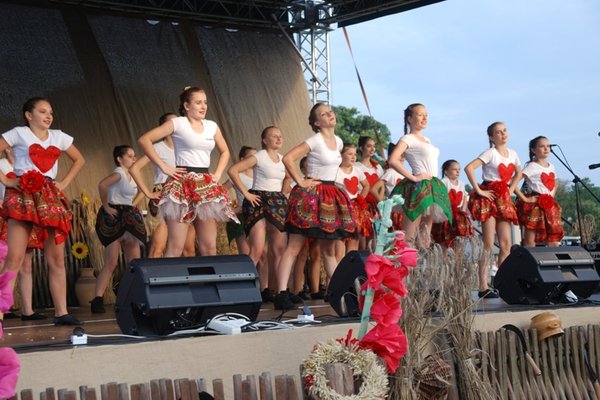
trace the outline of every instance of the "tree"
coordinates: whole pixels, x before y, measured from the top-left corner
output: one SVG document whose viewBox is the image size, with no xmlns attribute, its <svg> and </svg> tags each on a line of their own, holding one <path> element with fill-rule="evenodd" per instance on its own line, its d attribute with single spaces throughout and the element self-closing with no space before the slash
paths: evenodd
<svg viewBox="0 0 600 400">
<path fill-rule="evenodd" d="M 384 149 L 386 149 L 391 137 L 391 133 L 386 125 L 369 116 L 363 115 L 359 112 L 357 108 L 349 108 L 342 106 L 334 106 L 332 107 L 336 114 L 337 123 L 336 128 L 336 134 L 345 142 L 357 144 L 359 136 L 369 136 L 374 138 L 377 144 L 376 132 L 380 139 Z M 379 155 L 385 158 L 384 154 Z"/>
</svg>

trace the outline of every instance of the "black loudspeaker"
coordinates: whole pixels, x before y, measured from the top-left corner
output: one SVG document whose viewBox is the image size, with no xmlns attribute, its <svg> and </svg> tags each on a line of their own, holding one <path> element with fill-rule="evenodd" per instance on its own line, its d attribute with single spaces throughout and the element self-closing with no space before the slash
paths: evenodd
<svg viewBox="0 0 600 400">
<path fill-rule="evenodd" d="M 494 286 L 498 291 L 501 298 L 509 304 L 550 304 L 571 302 L 565 294 L 570 291 L 580 298 L 587 298 L 592 294 L 600 281 L 594 262 L 589 252 L 578 246 L 566 246 L 562 247 L 539 247 L 529 248 L 519 247 L 513 250 L 498 269 L 494 279 Z"/>
<path fill-rule="evenodd" d="M 262 303 L 256 269 L 251 259 L 245 255 L 233 256 L 221 256 L 139 259 L 133 260 L 120 281 L 115 308 L 117 323 L 124 334 L 147 336 L 164 335 L 181 330 L 196 328 L 204 324 L 213 316 L 224 313 L 236 313 L 244 315 L 255 321 Z"/>
<path fill-rule="evenodd" d="M 362 284 L 366 281 L 365 262 L 370 253 L 369 251 L 351 251 L 341 260 L 330 280 L 327 293 L 330 305 L 340 317 L 353 317 L 360 316 L 360 314 L 357 294 Z"/>
</svg>

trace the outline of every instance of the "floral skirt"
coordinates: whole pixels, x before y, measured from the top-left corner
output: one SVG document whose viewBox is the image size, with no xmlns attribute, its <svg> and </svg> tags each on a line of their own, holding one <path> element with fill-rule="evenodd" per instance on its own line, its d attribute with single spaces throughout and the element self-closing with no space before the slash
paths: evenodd
<svg viewBox="0 0 600 400">
<path fill-rule="evenodd" d="M 372 236 L 372 212 L 370 208 L 370 204 L 362 198 L 358 197 L 351 200 L 352 208 L 352 215 L 357 227 L 357 233 L 362 236 L 367 238 Z"/>
<path fill-rule="evenodd" d="M 228 243 L 231 243 L 232 241 L 245 234 L 243 226 L 244 221 L 242 213 L 236 213 L 237 218 L 242 223 L 238 223 L 232 220 L 227 221 L 226 226 L 226 234 L 227 232 Z"/>
<path fill-rule="evenodd" d="M 356 223 L 353 219 L 351 202 L 346 192 L 333 183 L 324 182 L 312 188 L 303 188 L 299 186 L 295 186 L 290 193 L 288 213 L 286 219 L 286 231 L 290 233 L 297 233 L 311 238 L 330 239 L 340 239 L 357 236 L 357 228 Z"/>
<path fill-rule="evenodd" d="M 44 243 L 50 236 L 50 231 L 54 229 L 54 244 L 61 244 L 65 242 L 71 227 L 72 214 L 69 203 L 65 196 L 55 185 L 51 179 L 46 178 L 39 191 L 31 193 L 13 188 L 6 188 L 4 203 L 0 213 L 0 240 L 7 240 L 8 219 L 14 219 L 34 223 L 28 241 L 28 248 L 44 248 Z"/>
<path fill-rule="evenodd" d="M 161 198 L 159 202 L 159 215 L 167 220 L 175 220 L 182 222 L 190 223 L 196 219 L 205 220 L 214 219 L 218 221 L 226 221 L 231 220 L 240 223 L 234 211 L 227 191 L 224 186 L 215 181 L 212 175 L 208 173 L 189 172 L 176 179 L 170 178 L 163 186 Z"/>
<path fill-rule="evenodd" d="M 548 204 L 541 205 L 539 201 L 534 203 L 528 203 L 518 199 L 516 203 L 517 212 L 520 224 L 527 229 L 535 231 L 535 239 L 536 243 L 559 242 L 564 236 L 564 232 L 561 219 L 561 208 L 549 194 L 546 198 Z"/>
<path fill-rule="evenodd" d="M 137 238 L 142 244 L 146 244 L 146 231 L 143 217 L 140 211 L 137 207 L 126 205 L 114 205 L 110 204 L 110 207 L 115 208 L 119 213 L 114 217 L 109 214 L 101 207 L 98 212 L 95 227 L 96 232 L 101 243 L 106 247 L 123 236 L 127 232 Z"/>
<path fill-rule="evenodd" d="M 468 207 L 473 218 L 478 221 L 484 222 L 492 217 L 509 221 L 518 226 L 518 221 L 516 209 L 510 196 L 507 185 L 498 180 L 493 182 L 485 182 L 479 185 L 482 190 L 493 190 L 496 196 L 493 201 L 481 196 L 474 190 L 471 192 L 468 203 Z"/>
<path fill-rule="evenodd" d="M 433 222 L 442 222 L 447 220 L 452 221 L 452 212 L 447 190 L 443 182 L 439 178 L 434 177 L 430 180 L 423 180 L 416 183 L 404 178 L 392 191 L 392 195 L 399 194 L 404 198 L 403 210 L 406 215 L 411 221 L 415 221 L 420 215 L 431 215 L 433 218 Z"/>
<path fill-rule="evenodd" d="M 158 204 L 159 200 L 155 199 L 150 199 L 148 202 L 148 210 L 151 215 L 151 216 L 156 217 L 158 216 L 159 208 L 158 209 Z M 162 193 L 163 184 L 155 184 L 153 187 L 153 192 L 160 192 Z"/>
<path fill-rule="evenodd" d="M 260 197 L 261 201 L 260 205 L 254 207 L 248 200 L 244 199 L 242 207 L 244 218 L 244 230 L 247 237 L 251 229 L 257 222 L 264 218 L 282 232 L 285 230 L 285 223 L 288 206 L 288 200 L 283 193 L 279 192 L 261 191 L 251 189 L 249 192 Z"/>
<path fill-rule="evenodd" d="M 474 236 L 474 228 L 467 212 L 459 211 L 454 214 L 452 223 L 445 221 L 441 223 L 434 223 L 432 226 L 432 237 L 436 243 L 444 244 L 447 247 L 451 247 L 452 243 L 456 237 Z"/>
</svg>

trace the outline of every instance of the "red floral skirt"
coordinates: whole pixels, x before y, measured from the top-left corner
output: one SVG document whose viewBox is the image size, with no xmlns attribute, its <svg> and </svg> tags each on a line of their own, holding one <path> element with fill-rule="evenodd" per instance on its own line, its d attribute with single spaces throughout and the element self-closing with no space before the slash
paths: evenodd
<svg viewBox="0 0 600 400">
<path fill-rule="evenodd" d="M 357 225 L 353 218 L 353 209 L 350 199 L 345 191 L 332 183 L 322 183 L 312 188 L 303 188 L 297 185 L 292 189 L 289 199 L 289 206 L 286 221 L 286 232 L 297 233 L 311 238 L 332 239 L 339 239 L 357 236 Z"/>
<path fill-rule="evenodd" d="M 170 178 L 163 186 L 161 198 L 159 202 L 159 215 L 166 219 L 190 223 L 197 218 L 204 220 L 214 219 L 218 221 L 226 221 L 231 220 L 240 223 L 234 211 L 227 191 L 224 186 L 215 181 L 213 176 L 208 173 L 189 172 L 176 179 Z"/>
<path fill-rule="evenodd" d="M 473 218 L 478 221 L 484 222 L 493 217 L 497 219 L 507 220 L 518 226 L 518 221 L 516 209 L 509 194 L 508 186 L 500 181 L 493 182 L 485 182 L 479 185 L 482 190 L 493 190 L 496 196 L 493 201 L 479 195 L 473 190 L 470 194 L 468 205 L 470 211 Z"/>
<path fill-rule="evenodd" d="M 527 229 L 535 231 L 535 243 L 558 242 L 563 238 L 564 234 L 561 218 L 561 208 L 550 195 L 546 195 L 544 204 L 541 205 L 539 201 L 534 203 L 528 203 L 518 199 L 516 205 L 518 215 L 520 224 Z M 540 196 L 537 194 L 532 194 L 532 196 Z"/>
<path fill-rule="evenodd" d="M 436 243 L 444 244 L 447 247 L 451 247 L 454 240 L 458 237 L 474 236 L 474 228 L 467 212 L 459 211 L 453 214 L 453 222 L 445 221 L 441 223 L 434 223 L 432 226 L 432 237 Z"/>
<path fill-rule="evenodd" d="M 370 203 L 361 198 L 362 199 L 356 198 L 351 200 L 352 208 L 352 215 L 357 227 L 357 233 L 367 238 L 372 235 L 372 222 L 373 214 Z"/>
<path fill-rule="evenodd" d="M 44 243 L 50 236 L 50 232 L 54 230 L 54 244 L 61 244 L 65 242 L 71 227 L 72 214 L 69 203 L 65 196 L 55 185 L 52 179 L 45 178 L 41 188 L 33 193 L 26 192 L 15 188 L 6 188 L 4 203 L 0 213 L 0 239 L 7 240 L 8 219 L 14 219 L 34 223 L 28 241 L 28 248 L 44 248 Z"/>
</svg>

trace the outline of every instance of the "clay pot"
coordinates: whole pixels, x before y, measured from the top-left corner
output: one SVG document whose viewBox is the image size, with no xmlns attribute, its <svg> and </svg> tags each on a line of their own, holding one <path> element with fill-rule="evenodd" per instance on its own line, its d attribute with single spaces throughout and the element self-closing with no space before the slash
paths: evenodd
<svg viewBox="0 0 600 400">
<path fill-rule="evenodd" d="M 544 312 L 539 314 L 538 314 L 531 318 L 530 329 L 536 329 L 538 336 L 538 341 L 541 341 L 549 337 L 554 336 L 565 334 L 562 328 L 560 318 L 555 313 L 551 312 Z"/>
<path fill-rule="evenodd" d="M 91 300 L 95 297 L 96 279 L 94 275 L 94 269 L 85 267 L 79 269 L 80 275 L 75 284 L 75 293 L 78 300 L 80 306 L 83 307 L 89 306 Z"/>
</svg>

